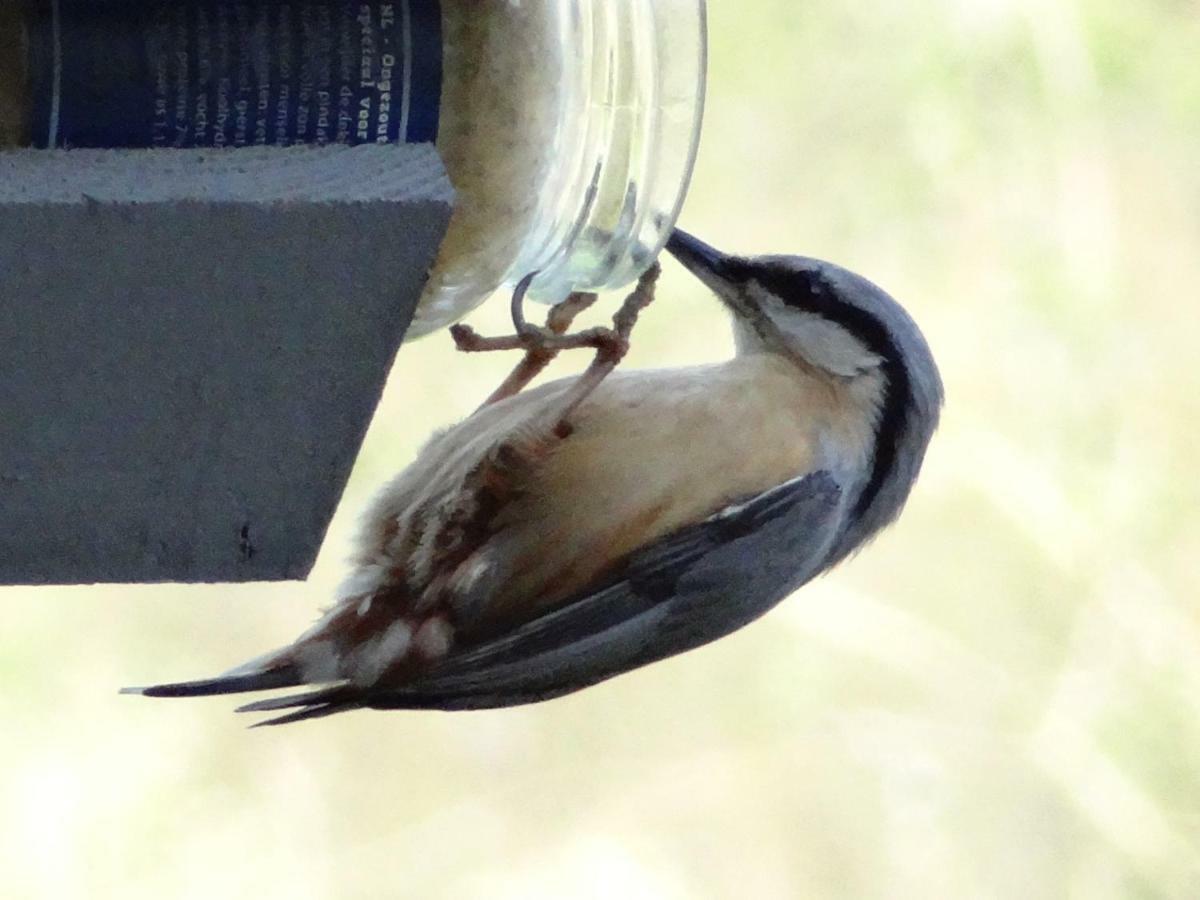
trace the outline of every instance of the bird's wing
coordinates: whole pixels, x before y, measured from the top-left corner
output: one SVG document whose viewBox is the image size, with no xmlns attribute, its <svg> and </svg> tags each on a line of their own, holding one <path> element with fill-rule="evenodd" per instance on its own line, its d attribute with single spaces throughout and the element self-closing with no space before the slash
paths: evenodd
<svg viewBox="0 0 1200 900">
<path fill-rule="evenodd" d="M 643 665 L 713 641 L 753 621 L 823 569 L 828 550 L 839 533 L 843 514 L 843 493 L 830 472 L 816 472 L 788 482 L 672 534 L 630 556 L 609 583 L 494 639 L 454 652 L 432 670 L 403 685 L 359 696 L 355 705 L 383 708 L 472 709 L 519 705 L 569 693 Z M 293 721 L 344 708 L 336 689 L 264 701 L 244 707 L 248 712 L 304 707 L 273 722 Z"/>
</svg>

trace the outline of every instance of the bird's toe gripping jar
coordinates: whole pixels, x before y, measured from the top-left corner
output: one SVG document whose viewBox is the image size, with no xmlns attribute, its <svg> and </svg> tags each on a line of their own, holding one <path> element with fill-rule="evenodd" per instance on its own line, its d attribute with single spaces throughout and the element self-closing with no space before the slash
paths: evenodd
<svg viewBox="0 0 1200 900">
<path fill-rule="evenodd" d="M 408 336 L 422 335 L 458 319 L 500 287 L 537 271 L 532 296 L 554 301 L 569 291 L 614 288 L 630 283 L 657 254 L 675 221 L 693 164 L 702 110 L 705 60 L 704 0 L 206 0 L 0 0 L 0 146 L 210 148 L 435 141 L 457 194 L 453 217 Z"/>
</svg>

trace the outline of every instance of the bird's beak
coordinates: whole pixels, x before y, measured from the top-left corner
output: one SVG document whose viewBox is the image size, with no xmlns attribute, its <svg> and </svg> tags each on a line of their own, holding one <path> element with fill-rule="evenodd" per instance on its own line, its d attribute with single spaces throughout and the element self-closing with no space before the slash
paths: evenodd
<svg viewBox="0 0 1200 900">
<path fill-rule="evenodd" d="M 680 263 L 709 287 L 722 299 L 729 303 L 737 293 L 731 270 L 730 257 L 690 234 L 676 227 L 665 246 L 667 251 L 673 255 Z"/>
</svg>

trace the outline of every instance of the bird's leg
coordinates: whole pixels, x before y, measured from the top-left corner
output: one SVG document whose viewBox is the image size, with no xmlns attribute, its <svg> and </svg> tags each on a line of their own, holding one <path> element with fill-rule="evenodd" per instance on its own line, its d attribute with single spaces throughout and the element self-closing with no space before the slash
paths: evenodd
<svg viewBox="0 0 1200 900">
<path fill-rule="evenodd" d="M 575 292 L 549 310 L 545 327 L 530 325 L 525 319 L 523 307 L 524 297 L 537 271 L 522 278 L 514 291 L 511 305 L 514 334 L 498 337 L 482 337 L 467 325 L 455 325 L 450 329 L 458 350 L 465 352 L 483 352 L 497 350 L 525 349 L 525 356 L 504 381 L 484 402 L 481 408 L 518 393 L 544 369 L 561 350 L 579 347 L 597 347 L 607 329 L 592 328 L 571 336 L 565 334 L 577 315 L 591 306 L 598 299 L 595 293 Z"/>
<path fill-rule="evenodd" d="M 520 349 L 552 352 L 583 347 L 596 347 L 609 336 L 610 328 L 590 328 L 574 334 L 563 334 L 575 316 L 594 302 L 597 295 L 584 293 L 574 293 L 551 310 L 545 327 L 527 323 L 523 311 L 523 301 L 529 285 L 536 273 L 531 273 L 520 282 L 514 292 L 512 303 L 512 315 L 515 334 L 496 337 L 482 337 L 466 324 L 453 325 L 450 330 L 458 351 L 467 352 Z"/>
<path fill-rule="evenodd" d="M 596 357 L 561 400 L 561 409 L 555 421 L 560 424 L 603 380 L 616 366 L 628 350 L 629 335 L 641 311 L 652 302 L 660 267 L 656 261 L 643 274 L 614 317 L 612 328 L 594 327 L 571 334 L 564 333 L 577 314 L 595 301 L 595 294 L 573 294 L 551 310 L 545 327 L 530 325 L 523 316 L 523 299 L 536 272 L 526 276 L 518 285 L 513 295 L 512 312 L 515 334 L 485 339 L 467 325 L 455 325 L 450 329 L 457 347 L 462 352 L 480 352 L 493 350 L 526 349 L 526 357 L 482 406 L 488 405 L 518 392 L 560 351 L 587 347 L 596 350 Z"/>
<path fill-rule="evenodd" d="M 472 570 L 461 576 L 460 570 L 480 547 L 494 517 L 509 501 L 513 486 L 523 481 L 560 439 L 568 437 L 573 429 L 567 419 L 618 364 L 629 349 L 629 336 L 640 314 L 653 300 L 660 267 L 656 261 L 640 278 L 615 315 L 612 328 L 589 329 L 576 335 L 562 335 L 578 312 L 593 303 L 596 295 L 576 294 L 551 309 L 544 332 L 555 338 L 572 341 L 570 347 L 591 346 L 597 350 L 593 361 L 546 413 L 518 428 L 490 449 L 465 479 L 456 501 L 438 524 L 432 545 L 436 555 L 430 565 L 441 573 L 429 580 L 416 607 L 427 610 L 437 605 L 456 581 L 461 581 L 468 595 L 480 575 Z M 559 350 L 553 345 L 528 349 L 525 358 L 484 405 L 518 392 Z M 514 301 L 514 324 L 520 336 L 528 328 L 518 310 L 519 298 Z M 477 573 L 486 573 L 486 565 L 481 563 Z M 509 393 L 502 393 L 509 385 L 515 385 Z"/>
<path fill-rule="evenodd" d="M 521 392 L 557 355 L 559 350 L 541 346 L 534 346 L 527 349 L 524 357 L 504 381 L 487 399 L 482 405 L 486 406 Z M 575 292 L 551 308 L 547 316 L 545 329 L 555 336 L 565 334 L 576 316 L 591 306 L 598 299 L 595 293 Z"/>
<path fill-rule="evenodd" d="M 515 336 L 526 351 L 524 357 L 502 383 L 482 404 L 481 408 L 519 393 L 555 358 L 560 349 L 547 347 L 542 339 L 546 335 L 560 336 L 566 332 L 577 315 L 591 306 L 598 299 L 595 293 L 575 292 L 549 310 L 544 328 L 538 330 L 525 322 L 522 306 L 525 291 L 533 275 L 524 278 L 514 293 L 512 306 Z M 465 326 L 457 326 L 452 330 L 458 349 L 469 352 L 493 349 L 512 349 L 512 336 L 497 338 L 482 338 Z"/>
<path fill-rule="evenodd" d="M 570 433 L 570 426 L 566 421 L 569 416 L 599 385 L 616 367 L 629 349 L 629 336 L 640 314 L 654 300 L 656 283 L 661 270 L 657 260 L 641 275 L 634 289 L 627 297 L 613 318 L 613 328 L 601 330 L 604 336 L 596 343 L 583 345 L 596 347 L 596 356 L 588 367 L 562 396 L 554 413 L 554 433 L 561 437 Z"/>
<path fill-rule="evenodd" d="M 523 311 L 524 298 L 533 280 L 539 274 L 535 271 L 528 274 L 515 287 L 511 302 L 514 334 L 497 337 L 482 337 L 469 326 L 461 323 L 451 326 L 450 332 L 458 350 L 462 352 L 485 352 L 497 350 L 528 349 L 535 339 L 534 331 L 525 321 Z"/>
<path fill-rule="evenodd" d="M 449 507 L 435 529 L 436 567 L 448 573 L 455 571 L 478 546 L 478 534 L 485 534 L 493 517 L 508 501 L 513 485 L 521 482 L 572 428 L 565 420 L 597 387 L 627 352 L 630 333 L 641 311 L 652 301 L 659 268 L 657 262 L 643 274 L 614 317 L 612 329 L 591 329 L 605 335 L 604 340 L 578 346 L 596 346 L 596 358 L 545 414 L 515 429 L 492 448 L 468 475 L 456 502 Z M 556 335 L 560 327 L 564 332 L 577 312 L 594 302 L 594 295 L 579 295 L 582 299 L 573 305 L 570 298 L 551 310 L 546 329 Z M 440 596 L 444 580 L 435 584 L 432 579 L 424 595 L 429 598 Z M 515 379 L 523 371 L 520 364 L 506 383 Z M 523 321 L 514 315 L 514 324 L 520 329 Z M 422 604 L 431 606 L 435 599 L 425 599 Z"/>
</svg>

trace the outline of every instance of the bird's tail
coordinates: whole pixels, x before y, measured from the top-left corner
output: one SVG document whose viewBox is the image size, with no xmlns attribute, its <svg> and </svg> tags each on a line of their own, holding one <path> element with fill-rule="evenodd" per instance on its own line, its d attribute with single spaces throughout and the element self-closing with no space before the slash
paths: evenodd
<svg viewBox="0 0 1200 900">
<path fill-rule="evenodd" d="M 218 676 L 204 679 L 147 686 L 122 688 L 119 693 L 158 697 L 189 697 L 221 695 L 299 686 L 305 683 L 300 667 L 296 663 L 292 648 L 283 648 L 254 658 Z"/>
<path fill-rule="evenodd" d="M 386 673 L 392 675 L 420 661 L 414 656 L 422 628 L 432 621 L 445 623 L 444 617 L 429 614 L 424 621 L 400 616 L 387 603 L 371 603 L 369 597 L 352 597 L 333 608 L 293 644 L 254 659 L 215 678 L 122 689 L 122 693 L 156 697 L 190 697 L 220 695 L 306 686 L 316 689 L 248 704 L 238 711 L 257 712 L 287 709 L 296 710 L 259 724 L 280 724 L 362 707 L 371 687 Z"/>
<path fill-rule="evenodd" d="M 298 686 L 303 683 L 295 666 L 288 665 L 280 667 L 256 671 L 234 672 L 212 678 L 147 686 L 121 688 L 120 693 L 141 695 L 151 697 L 188 697 L 220 695 Z"/>
<path fill-rule="evenodd" d="M 156 697 L 193 697 L 222 695 L 297 687 L 309 684 L 289 648 L 259 657 L 221 675 L 212 678 L 137 687 L 123 687 L 119 693 Z M 342 682 L 306 693 L 288 695 L 245 705 L 238 712 L 260 712 L 291 708 L 296 710 L 285 715 L 259 722 L 255 726 L 280 724 L 324 716 L 361 706 L 359 699 L 362 691 Z"/>
</svg>

